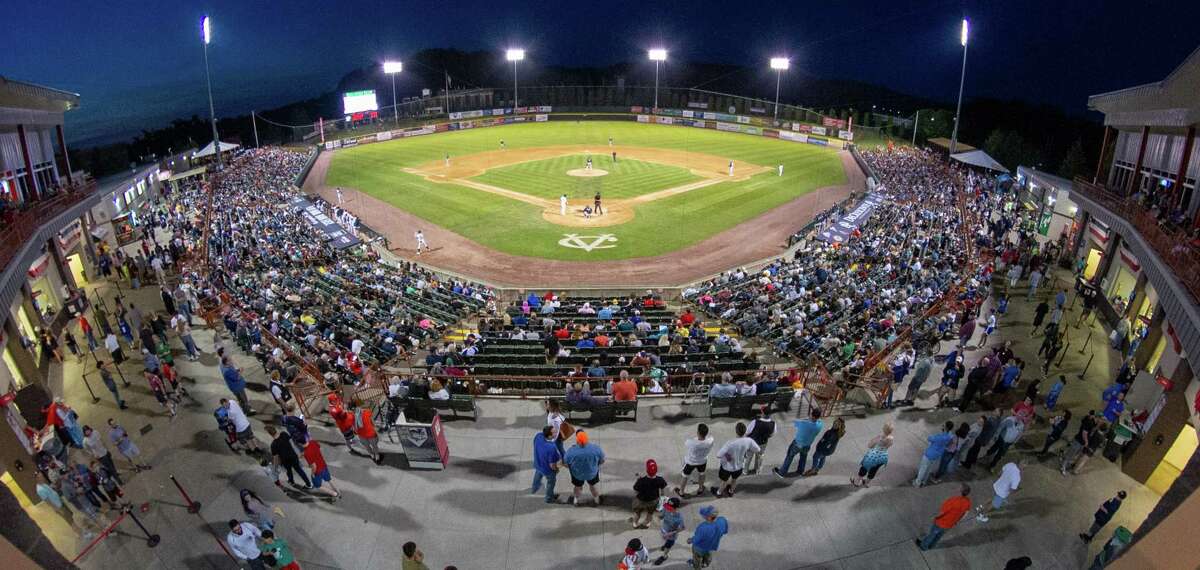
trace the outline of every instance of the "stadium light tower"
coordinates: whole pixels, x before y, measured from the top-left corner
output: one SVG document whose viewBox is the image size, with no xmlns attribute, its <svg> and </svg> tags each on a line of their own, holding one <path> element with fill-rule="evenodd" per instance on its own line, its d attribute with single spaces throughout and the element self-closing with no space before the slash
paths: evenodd
<svg viewBox="0 0 1200 570">
<path fill-rule="evenodd" d="M 779 100 L 781 77 L 782 71 L 788 70 L 790 66 L 790 60 L 786 57 L 774 57 L 770 59 L 770 67 L 777 71 L 777 85 L 775 101 L 774 119 L 778 120 Z"/>
<path fill-rule="evenodd" d="M 649 59 L 655 62 L 655 79 L 654 102 L 654 109 L 658 109 L 658 95 L 659 73 L 659 67 L 661 62 L 666 61 L 667 57 L 667 50 L 662 48 L 656 48 L 648 50 L 648 55 Z"/>
<path fill-rule="evenodd" d="M 506 50 L 506 60 L 513 62 L 514 76 L 514 100 L 513 98 L 514 116 L 516 113 L 516 109 L 518 106 L 518 96 L 517 67 L 517 63 L 525 58 L 525 50 L 518 48 L 511 48 Z"/>
<path fill-rule="evenodd" d="M 398 61 L 385 61 L 383 64 L 383 72 L 391 76 L 393 95 L 393 104 L 396 124 L 398 125 L 398 107 L 396 97 L 395 75 L 402 71 L 402 62 Z"/>
<path fill-rule="evenodd" d="M 969 30 L 968 20 L 964 18 L 961 25 L 961 31 L 960 42 L 963 48 L 963 54 L 962 69 L 960 79 L 960 87 L 954 125 L 949 150 L 950 156 L 955 153 L 957 142 L 957 135 L 959 128 L 963 91 L 965 80 L 965 67 L 967 59 L 967 50 Z"/>
<path fill-rule="evenodd" d="M 207 47 L 211 40 L 211 25 L 209 16 L 204 15 L 201 22 L 207 89 L 210 111 L 213 141 L 218 171 L 221 167 L 221 152 L 214 107 L 211 84 L 211 78 L 208 61 L 207 52 Z"/>
</svg>

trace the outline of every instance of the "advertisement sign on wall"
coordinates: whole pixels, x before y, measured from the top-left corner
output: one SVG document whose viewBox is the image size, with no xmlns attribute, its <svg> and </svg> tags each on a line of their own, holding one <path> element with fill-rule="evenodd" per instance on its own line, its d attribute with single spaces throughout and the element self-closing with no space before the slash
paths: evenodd
<svg viewBox="0 0 1200 570">
<path fill-rule="evenodd" d="M 548 115 L 546 114 L 537 114 L 539 115 L 535 115 L 535 122 L 544 122 L 548 121 Z"/>
<path fill-rule="evenodd" d="M 883 199 L 881 195 L 870 193 L 864 199 L 854 210 L 843 216 L 829 227 L 818 234 L 819 238 L 830 243 L 839 243 L 847 241 L 850 234 L 866 220 L 877 206 L 882 203 Z"/>
<path fill-rule="evenodd" d="M 757 114 L 766 114 L 766 108 L 762 107 L 753 107 L 753 106 L 749 108 L 749 112 Z"/>
<path fill-rule="evenodd" d="M 807 142 L 808 136 L 803 133 L 799 133 L 788 131 L 780 131 L 778 136 L 782 139 L 802 143 Z"/>
<path fill-rule="evenodd" d="M 331 219 L 326 214 L 304 197 L 294 196 L 289 201 L 290 205 L 301 214 L 307 223 L 322 233 L 331 246 L 337 249 L 343 249 L 360 244 L 358 238 Z"/>
<path fill-rule="evenodd" d="M 392 131 L 384 131 L 376 134 L 376 141 L 379 142 L 390 140 L 392 139 Z"/>
<path fill-rule="evenodd" d="M 809 137 L 807 141 L 810 144 L 821 146 L 827 146 L 828 142 L 826 139 L 814 137 Z"/>
<path fill-rule="evenodd" d="M 853 132 L 848 130 L 841 130 L 838 134 L 838 138 L 844 140 L 849 141 L 853 141 Z"/>
<path fill-rule="evenodd" d="M 690 101 L 686 104 L 689 108 L 698 109 L 708 109 L 709 106 L 707 102 Z"/>
<path fill-rule="evenodd" d="M 736 119 L 737 122 L 743 124 L 750 124 L 751 122 L 751 118 L 747 116 L 737 116 Z"/>
<path fill-rule="evenodd" d="M 666 116 L 657 117 L 657 122 L 661 124 L 674 124 L 674 118 Z"/>
<path fill-rule="evenodd" d="M 823 136 L 827 134 L 827 131 L 825 127 L 817 126 L 813 126 L 809 129 L 811 133 L 817 135 L 821 135 Z"/>
</svg>

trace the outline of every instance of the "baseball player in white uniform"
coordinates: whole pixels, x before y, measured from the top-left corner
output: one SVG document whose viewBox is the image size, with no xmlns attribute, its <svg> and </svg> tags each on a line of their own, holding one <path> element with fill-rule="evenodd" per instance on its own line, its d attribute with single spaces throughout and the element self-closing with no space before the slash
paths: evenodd
<svg viewBox="0 0 1200 570">
<path fill-rule="evenodd" d="M 566 194 L 561 195 L 559 200 L 560 206 L 560 215 L 565 216 L 567 215 L 568 200 Z"/>
<path fill-rule="evenodd" d="M 343 193 L 341 188 L 336 188 L 335 193 L 336 191 L 336 196 L 337 202 L 339 205 L 343 203 Z"/>
<path fill-rule="evenodd" d="M 728 166 L 729 176 L 733 176 L 734 174 L 734 163 L 731 159 Z"/>
<path fill-rule="evenodd" d="M 593 167 L 593 164 L 591 156 L 587 156 L 586 162 L 585 169 L 589 171 L 591 171 Z"/>
<path fill-rule="evenodd" d="M 446 153 L 444 158 L 444 162 L 446 167 L 450 167 L 450 157 L 448 153 Z"/>
<path fill-rule="evenodd" d="M 430 248 L 421 230 L 417 230 L 414 235 L 416 243 L 416 254 L 419 255 L 423 252 L 421 251 Z"/>
<path fill-rule="evenodd" d="M 781 177 L 783 175 L 784 167 L 781 163 L 779 166 L 778 164 L 778 176 L 780 176 Z"/>
</svg>

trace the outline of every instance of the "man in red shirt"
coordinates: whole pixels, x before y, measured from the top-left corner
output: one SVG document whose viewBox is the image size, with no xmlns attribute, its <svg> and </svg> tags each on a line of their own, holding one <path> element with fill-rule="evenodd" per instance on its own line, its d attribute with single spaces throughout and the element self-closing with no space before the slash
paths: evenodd
<svg viewBox="0 0 1200 570">
<path fill-rule="evenodd" d="M 970 493 L 970 486 L 962 483 L 960 495 L 950 498 L 943 502 L 940 511 L 934 520 L 929 532 L 925 536 L 914 541 L 921 550 L 929 550 L 933 548 L 947 530 L 954 527 L 971 508 Z"/>
<path fill-rule="evenodd" d="M 323 483 L 327 485 L 333 497 L 340 497 L 340 493 L 333 484 L 330 473 L 319 444 L 315 439 L 309 438 L 303 449 L 303 455 L 312 470 L 311 477 L 313 488 L 320 489 Z"/>
<path fill-rule="evenodd" d="M 691 310 L 692 309 L 686 309 L 684 313 L 678 318 L 684 326 L 690 327 L 695 321 L 695 317 Z"/>
<path fill-rule="evenodd" d="M 620 379 L 613 384 L 612 393 L 614 401 L 636 401 L 637 397 L 637 386 L 628 376 L 626 372 L 622 370 Z"/>
</svg>

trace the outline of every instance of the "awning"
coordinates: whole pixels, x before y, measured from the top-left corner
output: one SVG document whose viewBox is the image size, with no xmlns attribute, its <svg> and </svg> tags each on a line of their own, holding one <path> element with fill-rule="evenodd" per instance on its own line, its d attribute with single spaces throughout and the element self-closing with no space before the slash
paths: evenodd
<svg viewBox="0 0 1200 570">
<path fill-rule="evenodd" d="M 213 142 L 209 144 L 199 151 L 193 156 L 196 158 L 202 158 L 214 155 L 215 154 Z M 240 145 L 232 143 L 220 142 L 220 148 L 221 152 L 228 152 L 236 149 L 240 147 Z"/>
<path fill-rule="evenodd" d="M 1010 171 L 991 157 L 985 152 L 981 150 L 973 150 L 968 152 L 957 153 L 951 156 L 951 158 L 970 165 L 1005 173 L 1009 173 Z"/>
<path fill-rule="evenodd" d="M 206 167 L 198 167 L 183 172 L 173 173 L 165 179 L 168 181 L 173 181 L 185 179 L 193 176 L 202 174 L 206 171 Z"/>
</svg>

